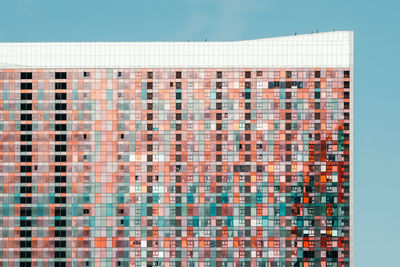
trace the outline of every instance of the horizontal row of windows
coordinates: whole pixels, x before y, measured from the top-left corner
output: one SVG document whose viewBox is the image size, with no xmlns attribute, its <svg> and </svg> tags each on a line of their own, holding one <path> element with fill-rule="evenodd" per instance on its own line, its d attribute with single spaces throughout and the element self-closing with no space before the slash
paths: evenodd
<svg viewBox="0 0 400 267">
<path fill-rule="evenodd" d="M 67 79 L 67 73 L 65 72 L 55 72 L 55 79 Z M 32 72 L 21 72 L 21 79 L 32 79 Z M 216 78 L 220 79 L 223 78 L 223 72 L 221 71 L 216 71 Z M 182 73 L 181 71 L 177 71 L 176 73 L 175 71 L 175 76 L 178 80 L 182 78 Z M 252 72 L 250 71 L 245 71 L 245 78 L 251 78 L 252 76 Z M 314 71 L 314 74 L 313 72 L 315 78 L 320 78 L 321 76 L 321 71 Z M 343 74 L 344 74 L 344 78 L 349 78 L 350 76 L 350 71 L 344 71 Z M 286 71 L 286 78 L 292 78 L 292 71 Z M 147 78 L 149 79 L 153 79 L 153 72 L 147 72 Z M 256 76 L 259 77 L 263 75 L 263 71 L 256 71 Z M 90 72 L 85 71 L 83 74 L 84 77 L 90 77 Z M 122 72 L 119 71 L 117 74 L 119 78 L 120 77 L 122 76 Z"/>
<path fill-rule="evenodd" d="M 28 173 L 32 172 L 32 166 L 26 166 L 22 165 L 21 167 L 20 165 L 20 172 L 23 173 Z M 55 172 L 60 172 L 62 173 L 67 171 L 67 167 L 66 166 L 62 166 L 56 165 L 55 168 Z M 55 182 L 58 183 L 65 183 L 66 181 L 66 176 L 55 176 Z M 32 180 L 33 179 L 29 176 L 21 176 L 21 181 L 22 179 L 27 182 Z M 35 170 L 37 170 L 37 166 L 35 166 Z M 25 178 L 22 178 L 23 177 Z"/>
</svg>

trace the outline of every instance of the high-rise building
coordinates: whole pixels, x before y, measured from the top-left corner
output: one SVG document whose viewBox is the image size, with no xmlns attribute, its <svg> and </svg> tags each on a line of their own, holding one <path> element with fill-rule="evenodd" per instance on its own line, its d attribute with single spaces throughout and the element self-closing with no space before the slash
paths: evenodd
<svg viewBox="0 0 400 267">
<path fill-rule="evenodd" d="M 0 43 L 0 266 L 46 267 L 161 266 L 172 267 L 189 266 L 198 267 L 247 266 L 284 267 L 352 266 L 352 224 L 353 56 L 353 31 L 332 32 L 233 42 L 77 43 Z"/>
</svg>

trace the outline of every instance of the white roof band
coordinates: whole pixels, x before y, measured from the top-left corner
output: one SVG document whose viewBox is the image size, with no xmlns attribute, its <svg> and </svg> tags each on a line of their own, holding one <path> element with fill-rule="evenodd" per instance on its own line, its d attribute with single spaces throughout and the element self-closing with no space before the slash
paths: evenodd
<svg viewBox="0 0 400 267">
<path fill-rule="evenodd" d="M 253 40 L 226 42 L 84 42 L 0 43 L 0 68 L 6 69 L 17 68 L 164 68 L 231 68 L 294 67 L 298 68 L 307 67 L 351 67 L 353 59 L 353 31 L 336 31 L 332 32 L 306 34 Z"/>
</svg>

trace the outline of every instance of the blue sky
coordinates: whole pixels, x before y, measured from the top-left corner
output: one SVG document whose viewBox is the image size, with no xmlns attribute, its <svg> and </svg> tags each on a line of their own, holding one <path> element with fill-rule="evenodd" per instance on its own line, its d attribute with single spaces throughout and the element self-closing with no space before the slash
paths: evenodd
<svg viewBox="0 0 400 267">
<path fill-rule="evenodd" d="M 400 200 L 398 196 L 400 187 L 400 171 L 395 169 L 400 162 L 400 143 L 395 140 L 400 137 L 400 87 L 396 82 L 399 75 L 399 43 L 400 39 L 399 20 L 400 1 L 383 0 L 379 1 L 343 0 L 330 1 L 322 0 L 289 0 L 285 1 L 273 0 L 172 0 L 168 1 L 144 0 L 140 1 L 128 0 L 10 0 L 1 2 L 0 11 L 0 42 L 23 41 L 188 41 L 201 41 L 206 38 L 210 41 L 236 40 L 279 36 L 319 31 L 344 30 L 355 30 L 355 95 L 354 100 L 355 118 L 355 266 L 399 266 L 398 251 L 400 236 Z"/>
</svg>

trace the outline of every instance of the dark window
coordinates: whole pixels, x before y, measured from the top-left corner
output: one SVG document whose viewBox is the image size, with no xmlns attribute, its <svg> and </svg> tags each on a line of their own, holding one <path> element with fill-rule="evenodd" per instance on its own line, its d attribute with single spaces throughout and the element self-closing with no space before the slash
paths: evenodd
<svg viewBox="0 0 400 267">
<path fill-rule="evenodd" d="M 30 207 L 21 207 L 20 210 L 20 216 L 24 216 L 28 217 L 31 216 L 32 212 Z"/>
<path fill-rule="evenodd" d="M 66 208 L 64 207 L 55 207 L 55 216 L 66 216 Z"/>
<path fill-rule="evenodd" d="M 55 127 L 55 131 L 66 131 L 66 124 L 56 124 Z"/>
<path fill-rule="evenodd" d="M 245 74 L 245 78 L 251 78 L 251 72 L 250 71 L 246 71 Z"/>
<path fill-rule="evenodd" d="M 55 145 L 55 151 L 58 151 L 56 152 L 61 151 L 66 151 L 66 145 Z"/>
<path fill-rule="evenodd" d="M 32 125 L 30 124 L 21 124 L 20 130 L 23 131 L 32 131 Z"/>
<path fill-rule="evenodd" d="M 20 172 L 32 172 L 32 166 L 20 166 Z"/>
<path fill-rule="evenodd" d="M 56 103 L 55 105 L 55 109 L 58 110 L 66 110 L 67 108 L 65 103 Z"/>
<path fill-rule="evenodd" d="M 314 258 L 314 251 L 303 251 L 303 257 L 306 258 Z M 328 250 L 327 253 L 328 255 Z"/>
<path fill-rule="evenodd" d="M 222 82 L 216 82 L 216 89 L 222 89 Z"/>
<path fill-rule="evenodd" d="M 20 162 L 32 162 L 32 156 L 30 155 L 21 155 L 20 158 Z"/>
<path fill-rule="evenodd" d="M 177 79 L 181 79 L 182 77 L 182 72 L 178 71 L 180 72 L 176 72 L 176 77 Z"/>
<path fill-rule="evenodd" d="M 55 197 L 55 203 L 66 203 L 66 197 Z"/>
<path fill-rule="evenodd" d="M 66 155 L 55 155 L 55 162 L 66 162 Z"/>
<path fill-rule="evenodd" d="M 21 110 L 32 110 L 32 104 L 30 103 L 26 103 L 28 104 L 24 103 L 21 103 Z"/>
<path fill-rule="evenodd" d="M 55 75 L 55 79 L 66 79 L 67 77 L 67 73 L 65 72 L 56 72 Z"/>
<path fill-rule="evenodd" d="M 84 72 L 84 77 L 90 77 L 90 72 Z"/>
<path fill-rule="evenodd" d="M 28 152 L 32 151 L 32 145 L 20 145 L 20 151 L 23 152 Z"/>
<path fill-rule="evenodd" d="M 66 120 L 67 119 L 67 115 L 65 114 L 55 114 L 55 120 Z"/>
<path fill-rule="evenodd" d="M 257 71 L 256 75 L 258 76 L 262 76 L 263 74 L 263 72 L 261 71 Z"/>
<path fill-rule="evenodd" d="M 66 100 L 67 98 L 67 94 L 65 93 L 55 93 L 55 99 L 58 100 Z"/>
<path fill-rule="evenodd" d="M 297 87 L 299 88 L 303 88 L 303 82 L 297 82 Z"/>
<path fill-rule="evenodd" d="M 66 166 L 55 166 L 55 172 L 66 172 Z"/>
<path fill-rule="evenodd" d="M 344 78 L 350 78 L 350 71 L 344 71 Z"/>
<path fill-rule="evenodd" d="M 222 78 L 222 72 L 221 71 L 217 71 L 216 74 L 217 78 Z"/>
<path fill-rule="evenodd" d="M 62 83 L 59 82 L 55 83 L 55 89 L 67 89 L 67 83 Z"/>
<path fill-rule="evenodd" d="M 344 81 L 344 88 L 349 88 L 350 86 L 350 82 L 348 81 Z"/>
<path fill-rule="evenodd" d="M 32 72 L 21 72 L 21 79 L 32 79 Z"/>
<path fill-rule="evenodd" d="M 32 114 L 22 114 L 20 115 L 21 117 L 20 116 L 21 121 L 31 121 L 32 119 Z"/>
<path fill-rule="evenodd" d="M 55 247 L 66 247 L 66 241 L 55 241 Z"/>
<path fill-rule="evenodd" d="M 148 82 L 147 85 L 147 89 L 153 89 L 153 83 L 152 82 Z"/>
<path fill-rule="evenodd" d="M 149 79 L 153 79 L 153 72 L 147 72 L 147 78 Z"/>
<path fill-rule="evenodd" d="M 56 186 L 55 189 L 55 193 L 66 193 L 66 187 L 64 186 Z"/>
<path fill-rule="evenodd" d="M 21 83 L 21 89 L 32 89 L 32 83 Z"/>
<path fill-rule="evenodd" d="M 315 71 L 315 78 L 320 78 L 320 71 Z"/>
<path fill-rule="evenodd" d="M 32 100 L 32 93 L 21 93 L 21 100 Z"/>
<path fill-rule="evenodd" d="M 118 72 L 118 77 L 122 77 L 122 72 Z"/>
<path fill-rule="evenodd" d="M 31 231 L 25 230 L 21 230 L 20 232 L 20 236 L 23 237 L 31 237 Z"/>
<path fill-rule="evenodd" d="M 66 267 L 66 262 L 57 262 L 57 260 L 54 264 L 54 267 Z M 88 267 L 88 264 L 87 265 Z"/>
<path fill-rule="evenodd" d="M 315 89 L 316 88 L 320 88 L 320 81 L 315 81 L 314 84 Z"/>
<path fill-rule="evenodd" d="M 65 183 L 66 181 L 66 176 L 55 176 L 55 183 Z"/>
<path fill-rule="evenodd" d="M 176 89 L 182 89 L 182 83 L 180 82 L 176 82 Z"/>
<path fill-rule="evenodd" d="M 286 71 L 286 78 L 291 78 L 292 76 L 292 75 L 291 71 Z"/>
<path fill-rule="evenodd" d="M 66 135 L 64 134 L 56 134 L 55 137 L 55 141 L 66 141 Z"/>
<path fill-rule="evenodd" d="M 32 135 L 27 135 L 21 134 L 20 137 L 21 141 L 32 141 Z"/>
<path fill-rule="evenodd" d="M 20 178 L 20 182 L 23 183 L 31 183 L 32 181 L 32 177 L 30 176 L 21 176 Z"/>
</svg>

